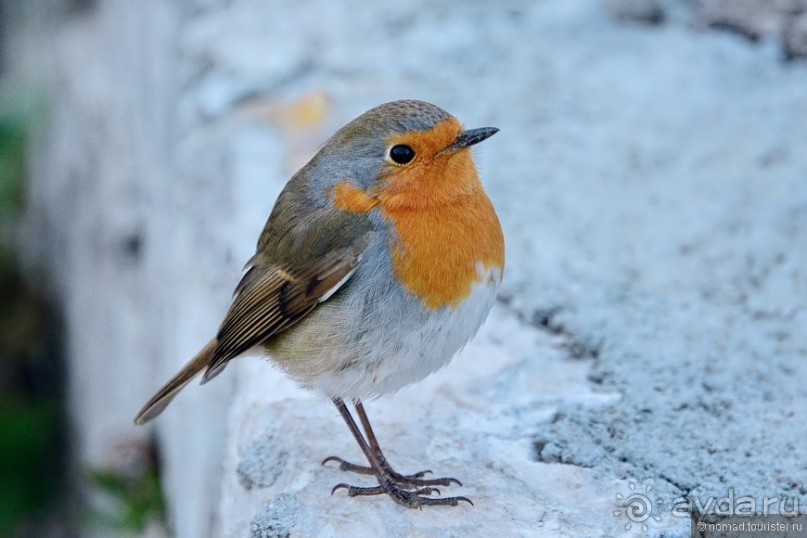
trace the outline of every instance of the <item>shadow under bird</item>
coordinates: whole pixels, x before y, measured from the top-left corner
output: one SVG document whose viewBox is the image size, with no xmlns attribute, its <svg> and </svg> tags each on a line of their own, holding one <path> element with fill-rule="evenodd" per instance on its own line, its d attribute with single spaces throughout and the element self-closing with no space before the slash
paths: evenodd
<svg viewBox="0 0 807 538">
<path fill-rule="evenodd" d="M 331 492 L 344 488 L 350 496 L 386 494 L 403 506 L 452 505 L 471 500 L 465 497 L 440 497 L 436 486 L 462 485 L 454 478 L 424 478 L 428 471 L 405 476 L 396 472 L 384 457 L 361 401 L 391 393 L 426 376 L 448 363 L 480 327 L 493 305 L 504 270 L 504 241 L 497 215 L 482 186 L 470 148 L 499 131 L 492 127 L 465 130 L 456 118 L 435 105 L 421 101 L 401 100 L 376 106 L 341 128 L 286 185 L 276 202 L 218 333 L 187 365 L 147 402 L 134 421 L 140 425 L 157 416 L 186 384 L 203 371 L 202 384 L 220 373 L 230 360 L 256 347 L 302 386 L 330 397 L 368 460 L 368 466 L 354 464 L 333 456 L 323 462 L 336 461 L 342 470 L 375 476 L 379 485 L 365 488 L 339 483 Z M 362 427 L 356 423 L 345 401 L 352 402 Z"/>
</svg>

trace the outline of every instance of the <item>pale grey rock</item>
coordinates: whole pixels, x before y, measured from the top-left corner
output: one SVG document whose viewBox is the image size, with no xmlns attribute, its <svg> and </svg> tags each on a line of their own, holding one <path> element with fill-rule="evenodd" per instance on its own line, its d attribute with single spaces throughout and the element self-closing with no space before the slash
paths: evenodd
<svg viewBox="0 0 807 538">
<path fill-rule="evenodd" d="M 652 25 L 662 24 L 665 20 L 665 14 L 664 7 L 659 0 L 608 0 L 604 3 L 610 15 L 617 20 L 642 23 Z"/>
<path fill-rule="evenodd" d="M 767 38 L 780 38 L 785 32 L 790 20 L 807 9 L 807 0 L 767 0 L 762 2 L 755 0 L 691 0 L 694 7 L 693 20 L 696 25 L 729 32 L 742 36 L 752 41 L 756 41 Z"/>
<path fill-rule="evenodd" d="M 304 422 L 296 409 L 306 400 L 272 387 L 251 367 L 231 412 L 235 440 L 262 435 L 253 421 L 279 421 L 288 428 L 288 448 L 307 451 L 272 487 L 260 490 L 226 487 L 222 513 L 245 512 L 230 519 L 239 532 L 255 522 L 251 514 L 289 490 L 302 499 L 292 535 L 429 534 L 487 535 L 495 532 L 574 536 L 621 535 L 629 522 L 618 504 L 635 488 L 651 487 L 655 509 L 646 523 L 651 535 L 685 536 L 689 520 L 671 515 L 672 506 L 689 493 L 706 503 L 735 489 L 738 495 L 803 497 L 804 471 L 797 462 L 796 440 L 807 432 L 790 409 L 806 397 L 799 384 L 786 384 L 787 377 L 803 378 L 800 283 L 802 276 L 806 193 L 798 171 L 805 163 L 797 150 L 807 133 L 793 112 L 802 109 L 801 89 L 807 74 L 783 69 L 771 43 L 756 47 L 718 35 L 697 35 L 683 25 L 656 32 L 609 24 L 590 3 L 555 2 L 507 12 L 468 7 L 423 50 L 408 45 L 407 36 L 429 35 L 436 20 L 406 5 L 396 7 L 407 30 L 381 48 L 355 49 L 352 73 L 386 69 L 393 51 L 407 50 L 399 64 L 409 69 L 393 96 L 422 95 L 459 114 L 468 125 L 493 124 L 503 131 L 478 151 L 487 186 L 500 212 L 508 241 L 508 267 L 503 299 L 523 324 L 498 332 L 501 347 L 529 323 L 550 334 L 567 362 L 581 367 L 587 388 L 554 380 L 550 388 L 533 384 L 559 367 L 540 364 L 546 344 L 521 345 L 537 366 L 516 360 L 478 380 L 462 378 L 464 370 L 476 371 L 481 361 L 472 344 L 443 374 L 447 388 L 431 393 L 427 383 L 372 405 L 369 412 L 397 429 L 390 459 L 412 458 L 404 469 L 413 471 L 436 437 L 451 447 L 436 470 L 451 475 L 454 458 L 461 460 L 465 486 L 450 494 L 468 494 L 478 505 L 459 516 L 429 511 L 410 513 L 381 500 L 328 498 L 328 487 L 351 476 L 316 468 L 317 461 L 333 452 L 358 451 L 328 402 L 310 403 Z M 457 58 L 471 46 L 464 37 L 479 17 L 486 23 L 472 28 L 475 42 L 486 43 L 451 73 L 454 80 L 474 80 L 471 89 L 446 93 L 430 70 L 432 57 Z M 425 432 L 416 419 L 445 402 L 444 392 L 473 395 L 487 407 L 444 406 Z M 238 442 L 229 448 L 224 479 L 235 485 L 234 472 L 245 458 Z M 371 11 L 352 25 L 356 35 L 373 35 Z M 320 38 L 337 51 L 351 46 L 327 28 Z M 336 100 L 358 92 L 328 78 Z M 529 507 L 500 517 L 492 505 Z M 557 493 L 553 472 L 574 492 Z M 280 394 L 281 402 L 260 404 L 266 392 Z M 344 447 L 337 451 L 322 439 L 330 440 L 341 434 Z M 480 469 L 476 462 L 508 460 L 507 464 Z M 508 429 L 506 417 L 520 425 L 521 436 Z M 769 453 L 787 454 L 771 465 Z M 754 417 L 754 434 L 748 431 L 747 418 Z M 580 399 L 578 391 L 601 395 Z M 562 509 L 556 494 L 570 502 Z"/>
<path fill-rule="evenodd" d="M 241 485 L 248 490 L 254 487 L 261 488 L 269 487 L 273 485 L 289 462 L 289 452 L 285 450 L 277 450 L 279 437 L 286 434 L 276 428 L 272 430 L 267 430 L 257 437 L 254 442 L 245 452 L 236 470 Z"/>
<path fill-rule="evenodd" d="M 784 52 L 787 59 L 803 59 L 807 58 L 807 11 L 792 18 L 787 27 L 784 36 Z"/>
<path fill-rule="evenodd" d="M 299 505 L 291 495 L 285 494 L 280 494 L 255 519 L 250 526 L 250 538 L 289 538 L 297 525 Z"/>
</svg>

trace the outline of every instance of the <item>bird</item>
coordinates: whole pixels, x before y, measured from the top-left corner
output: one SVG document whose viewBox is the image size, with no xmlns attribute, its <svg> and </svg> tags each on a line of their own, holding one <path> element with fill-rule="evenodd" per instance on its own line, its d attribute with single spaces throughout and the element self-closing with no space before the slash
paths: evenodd
<svg viewBox="0 0 807 538">
<path fill-rule="evenodd" d="M 377 105 L 340 128 L 286 184 L 277 199 L 215 337 L 146 403 L 134 420 L 139 426 L 156 417 L 191 380 L 202 374 L 202 385 L 218 375 L 232 359 L 256 349 L 300 385 L 332 400 L 368 461 L 362 466 L 331 455 L 321 463 L 337 462 L 341 470 L 375 477 L 378 485 L 361 487 L 340 483 L 330 493 L 344 489 L 350 497 L 385 494 L 406 508 L 473 503 L 465 496 L 443 497 L 437 486 L 463 485 L 455 478 L 424 478 L 431 470 L 406 475 L 396 472 L 383 454 L 362 403 L 394 392 L 429 375 L 447 364 L 475 334 L 493 307 L 504 274 L 504 236 L 495 208 L 486 194 L 473 159 L 472 147 L 500 131 L 494 127 L 466 129 L 456 117 L 428 101 L 399 100 Z M 352 404 L 362 426 L 357 424 L 346 402 Z"/>
</svg>

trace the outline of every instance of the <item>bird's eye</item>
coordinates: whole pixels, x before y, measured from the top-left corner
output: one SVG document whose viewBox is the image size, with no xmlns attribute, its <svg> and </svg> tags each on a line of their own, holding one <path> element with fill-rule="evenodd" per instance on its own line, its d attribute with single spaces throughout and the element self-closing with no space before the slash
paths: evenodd
<svg viewBox="0 0 807 538">
<path fill-rule="evenodd" d="M 394 163 L 402 165 L 407 164 L 413 160 L 415 156 L 415 151 L 408 145 L 399 144 L 392 147 L 389 151 L 389 157 Z"/>
</svg>

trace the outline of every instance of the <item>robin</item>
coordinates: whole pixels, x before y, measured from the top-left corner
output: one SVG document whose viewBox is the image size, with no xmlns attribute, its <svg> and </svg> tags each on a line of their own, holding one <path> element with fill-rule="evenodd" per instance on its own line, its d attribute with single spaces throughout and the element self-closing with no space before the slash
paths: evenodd
<svg viewBox="0 0 807 538">
<path fill-rule="evenodd" d="M 497 215 L 482 186 L 469 148 L 499 132 L 494 127 L 465 130 L 457 119 L 432 103 L 402 99 L 373 108 L 338 130 L 283 189 L 259 238 L 255 255 L 250 259 L 217 335 L 174 377 L 150 399 L 134 420 L 141 425 L 158 415 L 187 383 L 203 371 L 202 384 L 219 374 L 231 360 L 256 347 L 302 386 L 330 397 L 368 460 L 369 466 L 355 465 L 332 455 L 322 463 L 337 462 L 342 470 L 376 476 L 379 485 L 365 488 L 340 483 L 331 490 L 346 489 L 349 496 L 387 494 L 399 504 L 411 508 L 472 502 L 466 497 L 440 497 L 436 486 L 462 485 L 454 478 L 423 478 L 429 471 L 404 476 L 394 471 L 382 453 L 361 401 L 393 392 L 443 367 L 474 335 L 490 311 L 501 282 L 504 265 L 504 239 Z M 352 402 L 364 433 L 356 423 L 345 401 Z"/>
</svg>

